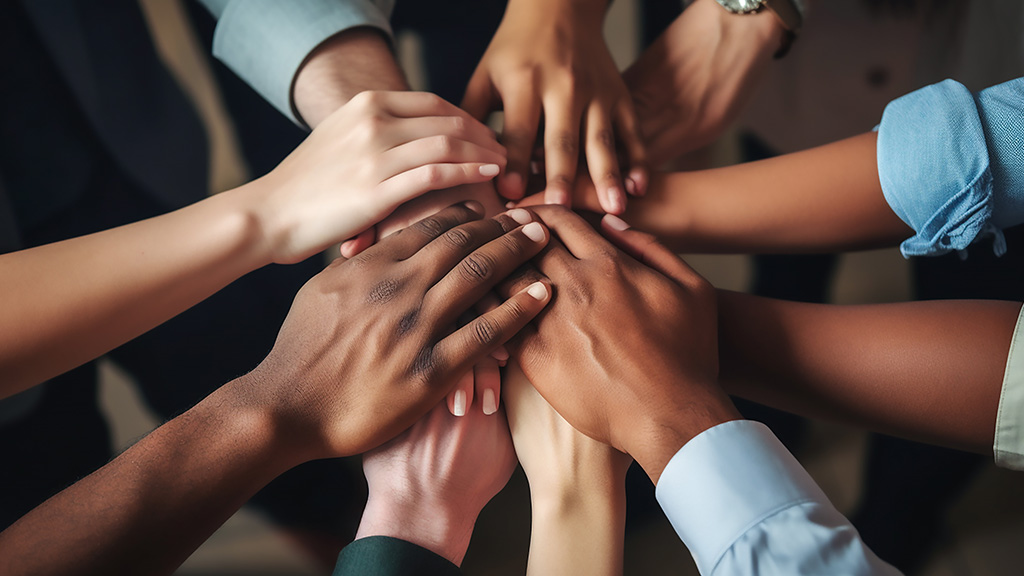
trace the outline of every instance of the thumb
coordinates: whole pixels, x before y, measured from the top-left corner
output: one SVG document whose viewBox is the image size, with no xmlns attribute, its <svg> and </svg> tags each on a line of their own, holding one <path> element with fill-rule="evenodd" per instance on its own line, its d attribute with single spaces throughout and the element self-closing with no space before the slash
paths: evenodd
<svg viewBox="0 0 1024 576">
<path fill-rule="evenodd" d="M 703 283 L 704 279 L 674 253 L 662 244 L 651 234 L 632 229 L 626 222 L 617 216 L 606 214 L 601 221 L 601 228 L 603 235 L 620 249 L 624 251 L 642 263 L 684 286 L 692 286 L 696 283 Z"/>
<path fill-rule="evenodd" d="M 478 68 L 471 78 L 468 84 L 460 106 L 470 115 L 480 121 L 486 123 L 487 117 L 495 108 L 495 95 L 488 75 L 485 69 Z"/>
</svg>

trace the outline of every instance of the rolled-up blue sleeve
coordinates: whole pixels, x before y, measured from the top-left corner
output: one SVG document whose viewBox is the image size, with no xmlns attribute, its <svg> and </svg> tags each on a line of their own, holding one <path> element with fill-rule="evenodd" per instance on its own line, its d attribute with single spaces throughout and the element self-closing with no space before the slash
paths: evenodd
<svg viewBox="0 0 1024 576">
<path fill-rule="evenodd" d="M 321 44 L 337 33 L 353 28 L 367 26 L 379 29 L 390 37 L 391 31 L 389 21 L 395 0 L 200 0 L 218 20 L 214 36 L 213 53 L 276 108 L 295 122 L 300 124 L 292 102 L 292 89 L 295 77 L 307 57 Z"/>
<path fill-rule="evenodd" d="M 705 431 L 680 449 L 663 471 L 656 489 L 657 498 L 677 533 L 689 549 L 702 575 L 795 575 L 814 574 L 879 575 L 900 574 L 897 570 L 879 559 L 862 541 L 856 530 L 832 504 L 796 460 L 764 425 L 752 421 L 740 420 L 725 423 Z"/>
<path fill-rule="evenodd" d="M 1006 249 L 1001 229 L 1024 222 L 1024 79 L 1016 79 L 973 94 L 960 83 L 949 80 L 921 89 L 891 102 L 886 108 L 878 129 L 877 155 L 880 184 L 886 200 L 897 215 L 917 233 L 900 245 L 904 257 L 939 255 L 955 250 L 963 250 L 982 236 L 993 236 L 995 254 L 1002 255 Z"/>
</svg>

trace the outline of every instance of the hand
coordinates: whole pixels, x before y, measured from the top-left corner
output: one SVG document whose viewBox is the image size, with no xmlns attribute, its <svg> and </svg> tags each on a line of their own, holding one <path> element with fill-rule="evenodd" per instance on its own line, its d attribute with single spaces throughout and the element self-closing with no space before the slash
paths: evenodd
<svg viewBox="0 0 1024 576">
<path fill-rule="evenodd" d="M 582 218 L 562 208 L 546 206 L 533 210 L 555 235 L 533 265 L 552 282 L 555 291 L 551 306 L 510 343 L 513 358 L 544 398 L 576 429 L 633 456 L 656 482 L 667 461 L 692 437 L 715 424 L 740 417 L 717 384 L 717 319 L 713 287 L 648 235 L 605 228 L 641 261 L 620 250 L 590 227 Z M 506 294 L 534 280 L 528 272 L 504 285 Z M 606 215 L 608 224 L 622 221 Z"/>
<path fill-rule="evenodd" d="M 650 165 L 657 167 L 672 159 L 710 143 L 719 136 L 741 111 L 780 45 L 783 29 L 776 17 L 767 10 L 751 15 L 737 15 L 728 12 L 711 0 L 695 0 L 622 76 L 630 89 L 648 152 Z"/>
<path fill-rule="evenodd" d="M 462 205 L 451 207 L 389 237 L 350 261 L 337 260 L 300 290 L 269 356 L 233 389 L 239 403 L 269 412 L 278 436 L 296 452 L 311 459 L 356 454 L 371 449 L 407 428 L 441 399 L 460 376 L 518 330 L 546 304 L 549 291 L 540 284 L 511 297 L 498 308 L 453 331 L 456 318 L 475 304 L 493 285 L 538 252 L 547 241 L 546 230 L 536 222 L 523 227 L 507 216 L 472 222 L 479 214 Z"/>
<path fill-rule="evenodd" d="M 603 0 L 583 2 L 568 0 L 511 0 L 499 28 L 470 81 L 462 106 L 481 121 L 495 108 L 504 107 L 505 121 L 502 139 L 508 148 L 508 167 L 498 181 L 498 192 L 508 199 L 520 199 L 525 192 L 530 162 L 542 116 L 544 124 L 544 140 L 547 202 L 568 205 L 578 163 L 580 133 L 584 134 L 585 156 L 604 211 L 619 214 L 626 207 L 626 193 L 643 194 L 647 183 L 646 161 L 630 96 L 605 44 L 602 31 L 603 16 L 608 3 Z M 624 181 L 616 153 L 616 143 L 625 147 L 630 174 Z"/>
<path fill-rule="evenodd" d="M 481 510 L 507 483 L 517 463 L 504 413 L 500 411 L 493 417 L 486 417 L 480 409 L 471 410 L 462 418 L 455 418 L 440 404 L 400 436 L 363 456 L 363 465 L 369 488 L 369 498 L 356 535 L 357 539 L 372 536 L 388 536 L 408 541 L 428 549 L 460 566 L 467 550 L 475 522 Z"/>
<path fill-rule="evenodd" d="M 297 262 L 372 226 L 407 201 L 428 191 L 490 180 L 504 165 L 504 149 L 494 138 L 490 130 L 454 106 L 431 94 L 408 92 L 363 92 L 326 119 L 302 144 L 252 190 L 253 215 L 275 263 Z"/>
</svg>

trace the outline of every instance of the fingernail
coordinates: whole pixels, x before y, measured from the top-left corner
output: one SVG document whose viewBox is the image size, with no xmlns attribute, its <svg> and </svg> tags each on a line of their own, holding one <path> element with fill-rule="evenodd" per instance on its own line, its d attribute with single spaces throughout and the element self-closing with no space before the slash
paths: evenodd
<svg viewBox="0 0 1024 576">
<path fill-rule="evenodd" d="M 500 362 L 504 362 L 508 360 L 510 356 L 506 349 L 502 346 L 500 346 L 491 353 L 491 357 Z"/>
<path fill-rule="evenodd" d="M 647 190 L 647 180 L 644 171 L 639 169 L 632 169 L 629 174 L 629 179 L 634 182 L 635 189 L 634 194 L 638 196 L 644 196 Z"/>
<path fill-rule="evenodd" d="M 529 165 L 531 175 L 536 175 L 540 174 L 540 166 L 539 162 L 535 161 L 531 161 Z"/>
<path fill-rule="evenodd" d="M 463 202 L 463 205 L 467 208 L 479 215 L 484 215 L 484 208 L 482 204 L 473 200 Z"/>
<path fill-rule="evenodd" d="M 623 192 L 617 187 L 612 187 L 607 190 L 610 212 L 614 214 L 619 214 L 625 209 Z"/>
<path fill-rule="evenodd" d="M 527 293 L 535 299 L 540 301 L 544 300 L 547 296 L 547 288 L 543 283 L 539 282 L 535 282 L 527 288 Z"/>
<path fill-rule="evenodd" d="M 486 389 L 483 394 L 482 408 L 485 415 L 489 415 L 494 414 L 497 410 L 497 406 L 495 394 L 492 389 Z"/>
<path fill-rule="evenodd" d="M 523 234 L 531 240 L 535 242 L 539 242 L 543 241 L 545 236 L 543 227 L 538 222 L 532 222 L 525 225 L 522 229 Z"/>
<path fill-rule="evenodd" d="M 636 185 L 634 181 L 630 178 L 625 178 L 625 186 L 628 193 L 632 195 L 636 195 Z"/>
<path fill-rule="evenodd" d="M 629 224 L 617 216 L 610 214 L 606 214 L 603 218 L 604 223 L 609 227 L 617 231 L 624 231 L 630 228 Z"/>
<path fill-rule="evenodd" d="M 528 211 L 524 209 L 513 209 L 508 211 L 507 215 L 517 222 L 518 224 L 523 225 L 530 223 L 532 221 L 532 217 Z"/>
<path fill-rule="evenodd" d="M 456 416 L 464 416 L 466 412 L 466 393 L 462 390 L 458 390 L 455 394 L 453 404 L 453 414 Z"/>
<path fill-rule="evenodd" d="M 505 206 L 506 210 L 510 210 L 515 208 L 516 205 L 515 202 L 509 201 L 510 202 L 506 202 Z"/>
<path fill-rule="evenodd" d="M 479 172 L 482 176 L 491 177 L 496 176 L 500 171 L 500 167 L 496 164 L 486 164 L 479 167 Z"/>
</svg>

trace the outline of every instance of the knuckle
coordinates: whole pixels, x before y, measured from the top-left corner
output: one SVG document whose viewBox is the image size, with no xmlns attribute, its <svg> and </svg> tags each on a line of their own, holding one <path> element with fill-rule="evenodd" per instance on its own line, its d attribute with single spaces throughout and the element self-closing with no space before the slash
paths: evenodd
<svg viewBox="0 0 1024 576">
<path fill-rule="evenodd" d="M 618 183 L 621 178 L 620 172 L 616 170 L 608 170 L 602 174 L 598 179 L 607 186 L 610 186 Z"/>
<path fill-rule="evenodd" d="M 440 135 L 436 137 L 434 144 L 439 153 L 445 156 L 452 154 L 455 150 L 456 146 L 453 138 L 447 135 Z"/>
<path fill-rule="evenodd" d="M 419 232 L 431 238 L 435 238 L 445 231 L 445 226 L 437 216 L 431 216 L 416 223 L 415 229 Z"/>
<path fill-rule="evenodd" d="M 471 238 L 468 232 L 461 228 L 455 228 L 446 232 L 443 236 L 446 241 L 452 246 L 458 248 L 462 248 L 467 246 L 470 244 Z"/>
<path fill-rule="evenodd" d="M 437 372 L 437 358 L 433 347 L 428 345 L 423 347 L 416 356 L 409 371 L 422 382 L 427 383 L 433 380 Z"/>
<path fill-rule="evenodd" d="M 499 335 L 498 326 L 489 318 L 481 316 L 473 321 L 472 330 L 473 336 L 477 344 L 484 345 L 488 345 L 493 343 L 498 339 Z"/>
<path fill-rule="evenodd" d="M 408 311 L 399 317 L 396 327 L 396 331 L 399 336 L 405 335 L 414 329 L 417 325 L 420 313 L 419 308 Z"/>
<path fill-rule="evenodd" d="M 480 252 L 471 255 L 464 259 L 460 265 L 459 269 L 464 278 L 471 282 L 477 282 L 489 278 L 494 269 L 494 261 L 490 256 Z"/>
<path fill-rule="evenodd" d="M 401 291 L 402 287 L 402 283 L 397 280 L 391 278 L 387 278 L 380 281 L 371 288 L 367 296 L 366 301 L 372 304 L 384 304 L 394 299 Z"/>
<path fill-rule="evenodd" d="M 424 183 L 429 187 L 436 187 L 442 182 L 444 175 L 440 166 L 436 165 L 428 165 L 422 168 L 422 176 Z"/>
<path fill-rule="evenodd" d="M 578 147 L 577 138 L 569 132 L 562 131 L 552 135 L 550 147 L 554 150 L 569 156 L 575 156 L 578 152 Z"/>
<path fill-rule="evenodd" d="M 469 128 L 469 124 L 465 118 L 460 116 L 454 116 L 450 118 L 451 126 L 451 130 L 453 134 L 461 135 L 466 133 Z"/>
<path fill-rule="evenodd" d="M 605 128 L 597 131 L 594 136 L 594 142 L 603 147 L 609 149 L 614 149 L 615 143 L 615 134 L 611 129 Z"/>
</svg>

